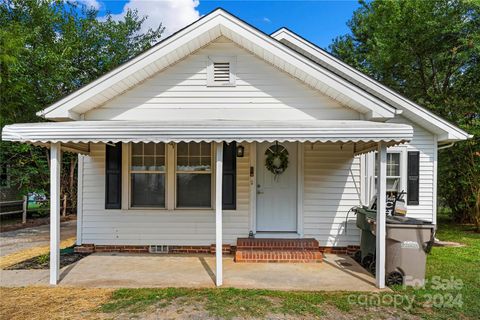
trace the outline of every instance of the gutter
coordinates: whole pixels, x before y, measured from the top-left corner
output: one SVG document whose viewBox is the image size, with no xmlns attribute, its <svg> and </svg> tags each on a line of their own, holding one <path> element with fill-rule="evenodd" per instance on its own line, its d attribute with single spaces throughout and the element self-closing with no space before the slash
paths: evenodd
<svg viewBox="0 0 480 320">
<path fill-rule="evenodd" d="M 447 149 L 453 147 L 455 143 L 456 142 L 453 142 L 451 143 L 437 148 L 437 150 Z"/>
</svg>

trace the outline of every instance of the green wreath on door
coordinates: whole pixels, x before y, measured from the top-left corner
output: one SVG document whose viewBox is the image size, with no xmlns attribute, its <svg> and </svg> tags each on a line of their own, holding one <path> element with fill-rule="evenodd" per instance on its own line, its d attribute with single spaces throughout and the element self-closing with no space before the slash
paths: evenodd
<svg viewBox="0 0 480 320">
<path fill-rule="evenodd" d="M 271 146 L 266 150 L 265 154 L 266 156 L 265 165 L 266 169 L 275 175 L 275 179 L 281 174 L 288 168 L 289 160 L 288 158 L 289 154 L 285 147 L 277 143 Z"/>
</svg>

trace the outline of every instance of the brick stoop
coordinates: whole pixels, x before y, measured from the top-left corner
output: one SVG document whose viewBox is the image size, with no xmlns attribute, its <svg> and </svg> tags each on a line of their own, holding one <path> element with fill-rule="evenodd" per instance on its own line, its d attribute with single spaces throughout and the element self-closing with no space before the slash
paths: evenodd
<svg viewBox="0 0 480 320">
<path fill-rule="evenodd" d="M 323 255 L 319 248 L 319 244 L 317 240 L 313 239 L 265 239 L 239 238 L 237 241 L 237 246 L 235 254 L 235 262 L 244 263 L 248 262 L 251 263 L 315 263 L 322 262 Z"/>
</svg>

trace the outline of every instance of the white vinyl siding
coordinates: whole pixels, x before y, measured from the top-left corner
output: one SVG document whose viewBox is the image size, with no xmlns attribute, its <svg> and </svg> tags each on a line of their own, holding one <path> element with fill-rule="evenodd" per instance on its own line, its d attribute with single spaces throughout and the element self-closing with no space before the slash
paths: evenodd
<svg viewBox="0 0 480 320">
<path fill-rule="evenodd" d="M 387 149 L 387 151 L 402 152 L 403 163 L 402 170 L 402 187 L 406 192 L 407 164 L 407 158 L 406 156 L 408 151 L 420 151 L 419 181 L 419 205 L 407 205 L 407 216 L 411 217 L 435 222 L 436 198 L 436 191 L 435 162 L 437 150 L 435 136 L 420 126 L 413 123 L 403 117 L 399 116 L 397 119 L 388 121 L 392 123 L 400 123 L 412 125 L 414 132 L 413 139 L 408 143 Z M 373 195 L 371 191 L 365 198 L 369 200 Z M 369 161 L 373 161 L 374 157 L 370 157 Z M 369 181 L 369 177 L 366 177 L 365 181 Z M 373 162 L 369 165 L 373 166 Z"/>
<path fill-rule="evenodd" d="M 360 188 L 360 159 L 353 157 L 353 146 L 342 146 L 338 144 L 313 144 L 306 143 L 304 147 L 304 182 L 303 201 L 304 205 L 303 220 L 304 237 L 313 237 L 317 239 L 321 246 L 337 246 L 358 245 L 360 232 L 355 225 L 355 215 L 350 212 L 348 225 L 345 231 L 345 219 L 350 208 L 360 204 L 355 184 Z"/>
<path fill-rule="evenodd" d="M 185 59 L 163 71 L 158 73 L 127 92 L 86 113 L 85 120 L 196 120 L 202 119 L 255 120 L 310 120 L 314 119 L 359 120 L 360 116 L 358 112 L 345 106 L 303 83 L 224 38 L 220 38 L 206 47 L 197 51 Z M 207 86 L 207 68 L 209 56 L 227 56 L 236 58 L 235 86 L 220 87 L 216 86 Z"/>
<path fill-rule="evenodd" d="M 187 209 L 175 210 L 155 210 L 138 208 L 134 210 L 104 210 L 105 170 L 105 144 L 91 144 L 91 156 L 84 156 L 83 179 L 83 189 L 82 242 L 87 243 L 110 245 L 209 245 L 215 243 L 215 210 L 191 210 Z M 244 158 L 237 158 L 237 210 L 223 210 L 223 231 L 224 243 L 235 244 L 237 237 L 247 237 L 249 230 L 249 148 L 246 144 Z M 125 182 L 126 177 L 121 177 Z"/>
</svg>

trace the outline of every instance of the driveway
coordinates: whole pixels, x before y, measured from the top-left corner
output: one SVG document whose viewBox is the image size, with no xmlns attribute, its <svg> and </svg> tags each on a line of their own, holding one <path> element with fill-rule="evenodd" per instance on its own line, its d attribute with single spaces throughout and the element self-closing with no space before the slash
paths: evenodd
<svg viewBox="0 0 480 320">
<path fill-rule="evenodd" d="M 43 225 L 41 226 L 33 227 L 0 233 L 0 257 L 1 257 L 27 249 L 49 245 L 50 234 L 50 225 Z M 61 223 L 61 241 L 76 236 L 76 220 L 72 220 Z"/>
</svg>

